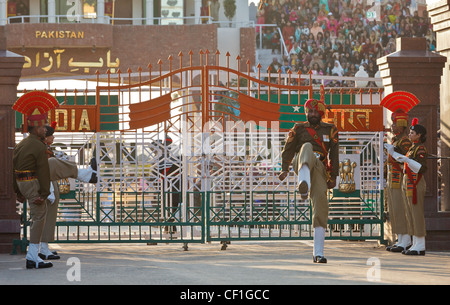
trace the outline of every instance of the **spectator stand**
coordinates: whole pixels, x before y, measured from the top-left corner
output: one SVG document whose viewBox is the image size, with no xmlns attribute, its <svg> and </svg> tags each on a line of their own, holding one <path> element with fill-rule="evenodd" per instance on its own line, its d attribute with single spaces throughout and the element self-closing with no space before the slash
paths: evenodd
<svg viewBox="0 0 450 305">
<path fill-rule="evenodd" d="M 355 77 L 359 71 L 363 70 L 371 77 L 377 77 L 378 68 L 375 61 L 379 58 L 396 51 L 396 37 L 426 37 L 430 51 L 435 50 L 436 39 L 425 7 L 416 6 L 420 11 L 411 9 L 411 1 L 406 0 L 396 1 L 384 1 L 380 4 L 376 1 L 366 1 L 360 3 L 356 1 L 324 1 L 300 0 L 278 1 L 261 1 L 257 15 L 257 41 L 260 45 L 257 49 L 259 62 L 268 69 L 275 57 L 282 66 L 288 67 L 294 73 L 301 71 L 305 76 L 311 70 L 313 75 L 324 76 Z M 342 81 L 338 84 L 330 77 L 328 81 L 321 81 L 327 87 L 351 87 L 355 82 Z M 364 86 L 373 87 L 381 87 L 376 81 L 370 81 Z M 277 54 L 276 50 L 285 48 L 286 52 L 281 52 Z M 277 30 L 269 30 L 277 25 Z M 275 33 L 281 36 L 275 38 Z"/>
</svg>

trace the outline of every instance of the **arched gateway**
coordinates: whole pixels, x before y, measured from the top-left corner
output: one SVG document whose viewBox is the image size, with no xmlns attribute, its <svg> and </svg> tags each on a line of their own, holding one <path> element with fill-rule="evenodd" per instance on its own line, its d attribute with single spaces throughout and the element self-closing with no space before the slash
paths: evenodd
<svg viewBox="0 0 450 305">
<path fill-rule="evenodd" d="M 290 73 L 282 75 L 280 70 L 262 73 L 259 65 L 253 73 L 249 62 L 242 64 L 239 57 L 232 60 L 226 53 L 223 67 L 219 65 L 220 53 L 200 52 L 168 58 L 170 69 L 166 72 L 161 71 L 161 61 L 136 72 L 118 70 L 116 74 L 97 75 L 96 95 L 87 92 L 53 92 L 62 105 L 50 114 L 49 121 L 57 121 L 56 150 L 64 151 L 80 164 L 86 164 L 91 157 L 97 157 L 99 169 L 97 185 L 90 185 L 70 180 L 70 193 L 62 195 L 56 232 L 56 243 L 89 242 L 145 242 L 149 243 L 170 242 L 187 244 L 221 241 L 224 249 L 228 241 L 247 240 L 290 240 L 311 239 L 310 203 L 302 200 L 295 191 L 296 178 L 293 172 L 282 183 L 278 179 L 282 150 L 287 131 L 296 122 L 305 121 L 304 102 L 311 97 L 324 99 L 328 107 L 325 120 L 334 122 L 340 131 L 342 170 L 335 189 L 330 191 L 330 215 L 327 239 L 373 239 L 383 241 L 383 111 L 380 105 L 382 91 L 352 89 L 334 91 L 314 90 L 311 77 L 304 79 Z M 24 219 L 23 241 L 27 238 L 28 218 Z M 200 56 L 200 66 L 192 66 L 192 56 Z"/>
</svg>

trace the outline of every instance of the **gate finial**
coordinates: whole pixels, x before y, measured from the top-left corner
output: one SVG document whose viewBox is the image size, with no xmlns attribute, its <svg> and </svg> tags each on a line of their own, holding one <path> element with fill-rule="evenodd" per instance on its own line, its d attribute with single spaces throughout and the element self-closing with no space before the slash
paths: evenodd
<svg viewBox="0 0 450 305">
<path fill-rule="evenodd" d="M 178 55 L 180 62 L 179 60 L 180 66 L 179 68 L 182 69 L 183 68 L 182 63 L 183 53 L 180 51 Z"/>
</svg>

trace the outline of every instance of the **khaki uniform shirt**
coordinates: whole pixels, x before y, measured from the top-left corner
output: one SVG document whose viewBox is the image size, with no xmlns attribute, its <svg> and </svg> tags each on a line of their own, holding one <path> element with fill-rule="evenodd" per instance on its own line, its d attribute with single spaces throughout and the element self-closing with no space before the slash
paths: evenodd
<svg viewBox="0 0 450 305">
<path fill-rule="evenodd" d="M 295 154 L 299 152 L 303 144 L 308 142 L 312 144 L 314 152 L 318 155 L 320 155 L 320 160 L 324 162 L 325 156 L 322 147 L 319 143 L 316 142 L 307 130 L 306 127 L 312 127 L 308 121 L 304 123 L 297 123 L 289 132 L 282 154 L 282 171 L 288 171 Z M 314 128 L 317 135 L 324 145 L 330 162 L 331 168 L 330 177 L 335 178 L 339 173 L 339 150 L 338 129 L 332 124 L 326 123 L 321 121 L 318 126 Z"/>
<path fill-rule="evenodd" d="M 407 135 L 397 135 L 399 136 L 394 136 L 392 140 L 392 144 L 394 147 L 394 151 L 398 153 L 406 156 L 406 154 L 412 145 L 412 143 Z"/>
<path fill-rule="evenodd" d="M 418 173 L 418 174 L 422 174 L 426 172 L 427 168 L 426 163 L 428 155 L 427 149 L 426 148 L 423 143 L 413 143 L 413 144 L 410 148 L 406 154 L 406 158 L 407 157 L 414 160 L 418 162 L 422 165 Z"/>
<path fill-rule="evenodd" d="M 388 180 L 390 188 L 400 188 L 401 182 L 401 177 L 403 170 L 403 162 L 398 162 L 389 154 L 387 161 L 389 168 L 390 172 L 388 175 Z M 407 153 L 412 144 L 407 135 L 403 134 L 392 137 L 392 143 L 394 147 L 394 151 L 398 153 L 406 156 Z"/>
<path fill-rule="evenodd" d="M 31 134 L 21 141 L 15 148 L 13 156 L 13 166 L 15 171 L 34 171 L 38 179 L 40 187 L 39 194 L 45 200 L 50 193 L 50 173 L 48 161 L 48 157 L 46 151 L 47 150 L 46 145 L 35 135 Z M 15 192 L 20 194 L 15 177 L 14 176 L 13 183 Z"/>
</svg>

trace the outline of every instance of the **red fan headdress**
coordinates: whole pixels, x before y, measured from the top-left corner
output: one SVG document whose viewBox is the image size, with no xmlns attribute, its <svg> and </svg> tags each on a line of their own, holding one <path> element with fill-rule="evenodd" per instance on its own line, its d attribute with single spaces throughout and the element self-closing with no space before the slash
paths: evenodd
<svg viewBox="0 0 450 305">
<path fill-rule="evenodd" d="M 45 92 L 41 91 L 31 91 L 21 96 L 15 103 L 12 108 L 26 116 L 28 126 L 42 126 L 47 123 L 48 111 L 59 107 L 59 104 L 55 97 Z"/>
<path fill-rule="evenodd" d="M 393 112 L 392 113 L 392 121 L 396 123 L 399 127 L 400 126 L 406 127 L 408 123 L 408 112 L 415 106 L 420 102 L 415 95 L 405 91 L 396 91 L 384 97 L 380 104 L 382 106 Z"/>
</svg>

